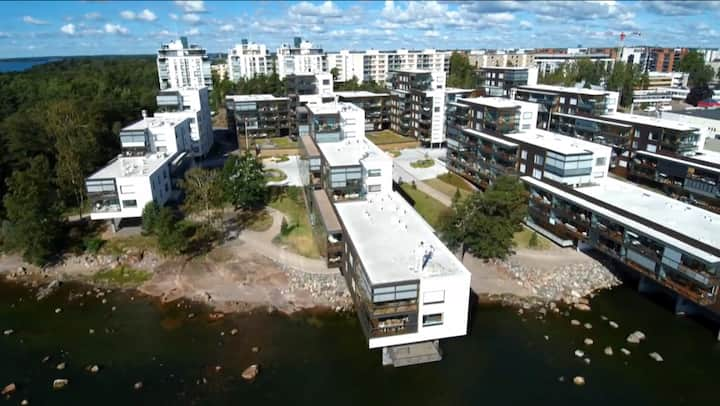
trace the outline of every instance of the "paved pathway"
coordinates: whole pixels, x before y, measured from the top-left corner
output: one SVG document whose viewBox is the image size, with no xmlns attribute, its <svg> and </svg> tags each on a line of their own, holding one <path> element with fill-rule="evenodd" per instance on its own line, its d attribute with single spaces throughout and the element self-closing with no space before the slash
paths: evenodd
<svg viewBox="0 0 720 406">
<path fill-rule="evenodd" d="M 401 166 L 397 164 L 394 164 L 393 169 L 393 177 L 396 182 L 400 181 L 411 184 L 414 179 L 417 189 L 429 195 L 439 201 L 446 206 L 450 207 L 452 199 L 446 195 L 428 185 Z"/>
<path fill-rule="evenodd" d="M 320 274 L 328 274 L 337 273 L 339 270 L 327 268 L 324 259 L 318 259 L 308 258 L 290 251 L 283 247 L 275 244 L 272 240 L 280 233 L 280 227 L 283 216 L 281 212 L 267 207 L 273 218 L 273 224 L 268 230 L 260 232 L 245 230 L 241 233 L 238 239 L 229 243 L 228 246 L 240 249 L 248 249 L 280 263 L 284 265 L 304 272 Z"/>
</svg>

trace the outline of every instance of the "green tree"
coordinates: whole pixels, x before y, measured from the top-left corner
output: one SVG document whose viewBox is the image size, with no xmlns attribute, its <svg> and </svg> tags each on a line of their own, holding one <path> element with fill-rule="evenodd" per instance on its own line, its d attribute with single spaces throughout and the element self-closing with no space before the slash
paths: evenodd
<svg viewBox="0 0 720 406">
<path fill-rule="evenodd" d="M 247 153 L 240 156 L 231 156 L 226 162 L 223 168 L 222 176 L 226 201 L 232 204 L 236 209 L 255 209 L 259 208 L 264 204 L 267 194 L 267 188 L 263 166 L 252 154 Z"/>
<path fill-rule="evenodd" d="M 160 207 L 153 201 L 149 201 L 145 206 L 142 213 L 142 230 L 143 234 L 147 235 L 154 234 L 157 224 L 159 216 L 160 211 Z"/>
<path fill-rule="evenodd" d="M 72 196 L 73 202 L 79 209 L 79 215 L 82 217 L 85 200 L 85 178 L 95 166 L 95 161 L 98 154 L 98 146 L 95 136 L 98 127 L 97 118 L 81 108 L 72 102 L 54 102 L 48 107 L 46 117 L 46 131 L 54 142 L 56 160 L 55 171 L 61 195 L 68 197 Z"/>
<path fill-rule="evenodd" d="M 183 206 L 183 210 L 189 213 L 201 213 L 207 225 L 211 225 L 215 223 L 217 219 L 217 209 L 222 207 L 223 203 L 223 195 L 222 184 L 220 175 L 217 171 L 203 168 L 193 168 L 186 172 L 184 178 L 180 184 L 185 193 L 185 198 Z"/>
<path fill-rule="evenodd" d="M 450 249 L 460 249 L 461 259 L 467 251 L 481 258 L 503 258 L 509 254 L 513 246 L 513 234 L 521 229 L 521 223 L 526 214 L 527 206 L 527 193 L 521 182 L 515 177 L 499 177 L 496 182 L 483 193 L 477 192 L 465 199 L 454 199 L 450 213 L 441 219 L 440 234 Z"/>
<path fill-rule="evenodd" d="M 690 87 L 701 87 L 708 84 L 712 80 L 715 75 L 714 69 L 710 66 L 705 64 L 704 56 L 699 52 L 695 50 L 691 50 L 681 59 L 677 67 L 677 71 L 688 73 L 689 75 L 688 82 Z"/>
<path fill-rule="evenodd" d="M 29 169 L 14 172 L 8 180 L 8 191 L 3 201 L 7 216 L 7 220 L 3 225 L 2 232 L 5 250 L 22 252 L 23 257 L 26 261 L 41 265 L 46 264 L 56 253 L 59 246 L 59 238 L 62 233 L 61 210 L 55 186 L 52 182 L 53 177 L 46 157 L 38 156 L 31 160 Z"/>
<path fill-rule="evenodd" d="M 447 85 L 450 87 L 455 87 L 473 89 L 477 88 L 477 76 L 475 70 L 469 62 L 467 55 L 457 52 L 453 52 L 450 59 L 450 71 L 448 75 Z"/>
<path fill-rule="evenodd" d="M 330 71 L 330 72 L 332 76 L 333 80 L 337 80 L 339 76 L 339 70 L 337 67 L 333 67 Z"/>
<path fill-rule="evenodd" d="M 156 226 L 155 224 L 155 234 L 157 237 L 158 247 L 163 254 L 180 254 L 186 251 L 189 244 L 190 234 L 190 229 L 185 223 L 178 221 L 171 209 L 164 207 L 159 210 Z"/>
<path fill-rule="evenodd" d="M 648 88 L 650 84 L 649 76 L 648 72 L 643 72 L 641 77 L 640 79 L 640 83 L 639 87 L 644 90 L 648 89 Z"/>
</svg>

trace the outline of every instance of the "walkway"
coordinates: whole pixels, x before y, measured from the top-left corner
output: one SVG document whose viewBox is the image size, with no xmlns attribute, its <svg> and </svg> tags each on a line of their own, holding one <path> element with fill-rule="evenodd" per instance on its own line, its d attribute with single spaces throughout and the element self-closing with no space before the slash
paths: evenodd
<svg viewBox="0 0 720 406">
<path fill-rule="evenodd" d="M 393 166 L 393 178 L 395 182 L 400 183 L 400 182 L 409 183 L 415 182 L 417 189 L 427 194 L 440 202 L 444 205 L 449 207 L 451 204 L 451 198 L 439 191 L 431 187 L 403 167 L 395 163 Z"/>
<path fill-rule="evenodd" d="M 281 223 L 284 215 L 280 212 L 271 208 L 267 208 L 273 219 L 273 225 L 267 230 L 259 232 L 248 230 L 243 230 L 238 239 L 227 243 L 226 246 L 231 247 L 235 249 L 246 250 L 257 253 L 294 269 L 308 273 L 317 274 L 333 274 L 338 272 L 338 270 L 328 268 L 323 259 L 308 258 L 290 251 L 284 247 L 274 243 L 273 240 L 280 232 Z"/>
</svg>

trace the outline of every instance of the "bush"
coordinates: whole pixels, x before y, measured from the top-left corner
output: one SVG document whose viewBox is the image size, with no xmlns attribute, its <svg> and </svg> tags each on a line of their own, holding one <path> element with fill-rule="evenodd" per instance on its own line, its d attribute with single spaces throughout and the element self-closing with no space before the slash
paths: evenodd
<svg viewBox="0 0 720 406">
<path fill-rule="evenodd" d="M 188 246 L 189 237 L 194 231 L 191 226 L 187 223 L 179 221 L 175 218 L 174 214 L 169 208 L 163 207 L 160 211 L 154 229 L 158 239 L 158 244 L 160 251 L 166 254 L 179 254 L 185 252 Z"/>
<path fill-rule="evenodd" d="M 157 226 L 158 221 L 160 213 L 160 209 L 158 205 L 154 201 L 146 204 L 143 210 L 142 217 L 142 231 L 144 235 L 149 235 L 154 233 Z"/>
<path fill-rule="evenodd" d="M 412 180 L 411 185 L 411 186 L 413 189 L 417 189 L 417 186 L 415 180 Z"/>
<path fill-rule="evenodd" d="M 539 241 L 538 237 L 537 232 L 533 232 L 528 242 L 528 247 L 533 248 L 537 248 L 539 245 Z"/>
<path fill-rule="evenodd" d="M 83 244 L 86 252 L 92 254 L 97 254 L 104 244 L 105 242 L 102 238 L 92 237 L 91 238 L 87 238 L 83 240 Z"/>
<path fill-rule="evenodd" d="M 281 235 L 286 236 L 290 233 L 291 229 L 291 228 L 288 223 L 286 218 L 284 216 L 281 223 L 280 231 Z"/>
</svg>

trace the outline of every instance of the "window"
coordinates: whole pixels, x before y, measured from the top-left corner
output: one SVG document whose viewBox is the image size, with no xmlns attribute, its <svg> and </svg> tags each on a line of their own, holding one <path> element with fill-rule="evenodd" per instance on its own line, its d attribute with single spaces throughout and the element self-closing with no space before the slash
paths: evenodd
<svg viewBox="0 0 720 406">
<path fill-rule="evenodd" d="M 532 112 L 523 112 L 522 114 L 522 118 L 524 119 L 528 119 L 532 118 Z"/>
<path fill-rule="evenodd" d="M 534 163 L 537 165 L 543 165 L 544 163 L 544 157 L 541 155 L 536 154 L 534 157 Z"/>
<path fill-rule="evenodd" d="M 328 79 L 325 79 L 322 81 L 323 85 L 329 85 L 329 83 L 330 83 Z"/>
<path fill-rule="evenodd" d="M 520 172 L 521 174 L 525 174 L 526 169 L 526 165 L 523 163 L 521 163 L 520 166 Z"/>
<path fill-rule="evenodd" d="M 560 97 L 560 103 L 563 104 L 565 103 L 565 97 Z"/>
<path fill-rule="evenodd" d="M 377 185 L 369 185 L 368 188 L 369 192 L 380 192 L 381 190 L 381 185 L 379 184 L 375 184 Z"/>
<path fill-rule="evenodd" d="M 424 292 L 423 295 L 423 304 L 432 304 L 443 303 L 444 301 L 444 290 L 439 290 L 437 291 L 432 291 Z"/>
<path fill-rule="evenodd" d="M 526 160 L 527 158 L 527 150 L 521 150 L 521 159 Z"/>
<path fill-rule="evenodd" d="M 523 124 L 521 127 L 522 130 L 529 130 L 531 128 L 531 124 Z"/>
<path fill-rule="evenodd" d="M 434 112 L 438 113 L 440 112 L 440 108 L 439 106 L 434 108 Z"/>
<path fill-rule="evenodd" d="M 443 324 L 443 314 L 441 313 L 436 313 L 438 314 L 433 314 L 423 315 L 423 327 L 434 326 Z"/>
<path fill-rule="evenodd" d="M 606 157 L 600 157 L 596 159 L 596 163 L 595 166 L 605 166 L 606 164 Z"/>
<path fill-rule="evenodd" d="M 532 176 L 537 179 L 542 179 L 542 172 L 538 169 L 533 169 L 533 174 Z"/>
<path fill-rule="evenodd" d="M 577 99 L 575 98 L 571 98 L 570 100 L 570 104 L 573 105 L 577 105 Z"/>
<path fill-rule="evenodd" d="M 122 185 L 124 186 L 120 186 L 120 192 L 123 194 L 133 194 L 134 192 L 134 185 Z"/>
<path fill-rule="evenodd" d="M 136 208 L 137 206 L 137 201 L 135 200 L 123 200 L 122 203 L 123 207 L 128 208 Z"/>
</svg>

